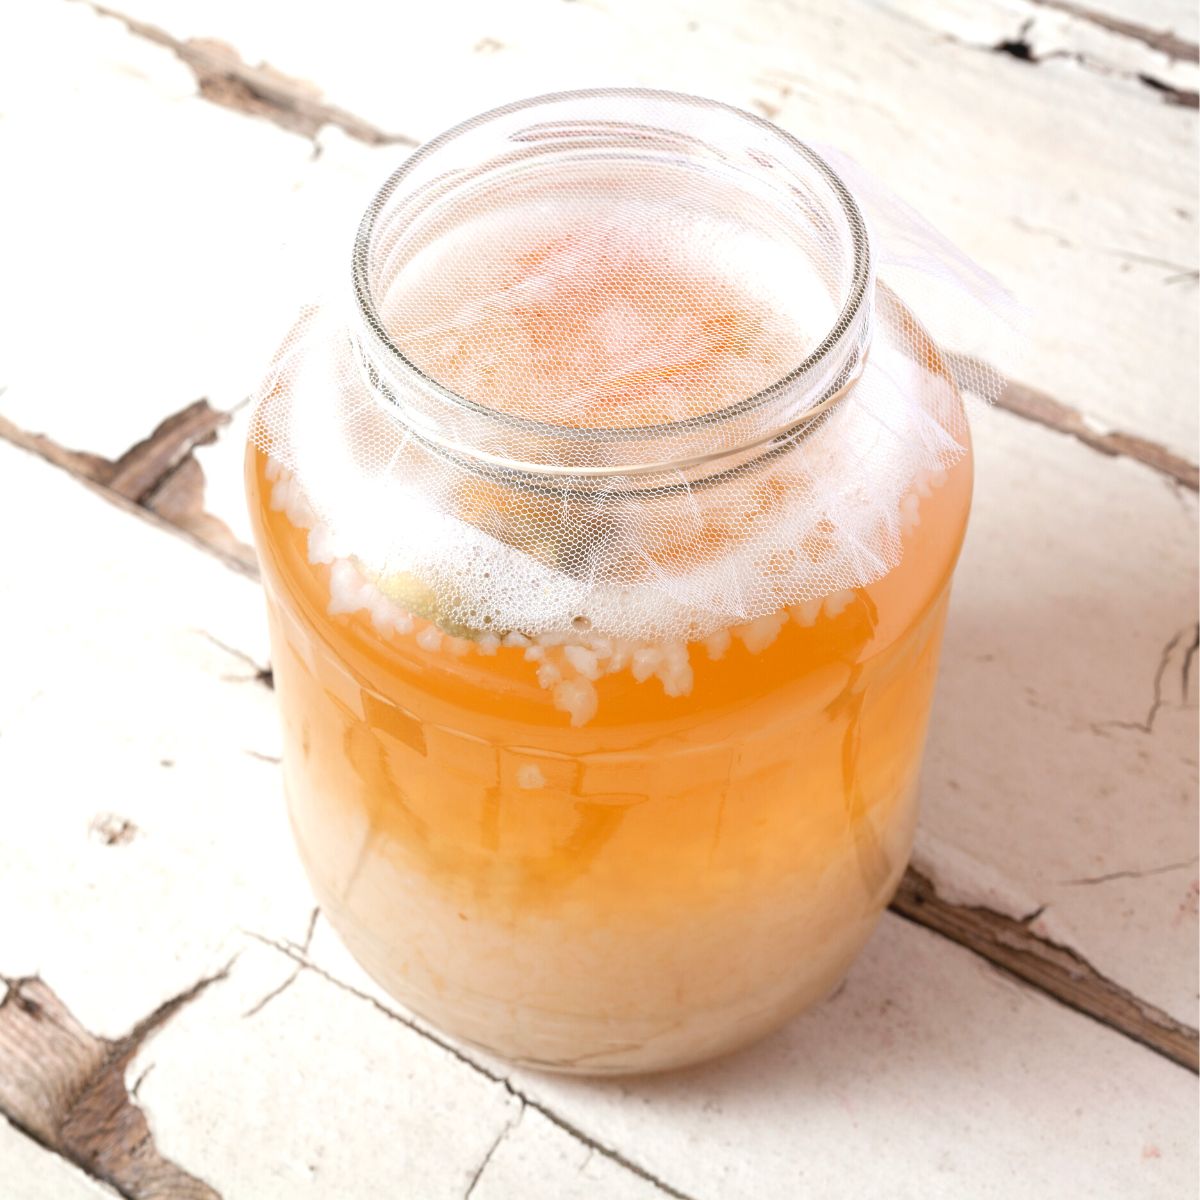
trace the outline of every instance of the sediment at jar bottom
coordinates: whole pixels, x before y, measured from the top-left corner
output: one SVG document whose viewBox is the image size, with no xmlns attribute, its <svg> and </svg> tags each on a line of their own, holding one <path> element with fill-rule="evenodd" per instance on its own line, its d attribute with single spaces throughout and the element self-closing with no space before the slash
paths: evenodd
<svg viewBox="0 0 1200 1200">
<path fill-rule="evenodd" d="M 326 916 L 355 958 L 382 987 L 419 1017 L 463 1042 L 522 1066 L 572 1075 L 641 1074 L 681 1068 L 732 1052 L 769 1034 L 827 997 L 838 986 L 874 929 L 908 859 L 916 808 L 914 787 L 908 786 L 891 830 L 890 873 L 869 896 L 853 849 L 816 884 L 729 894 L 722 906 L 705 907 L 683 898 L 674 914 L 650 914 L 639 920 L 608 920 L 567 906 L 566 911 L 498 921 L 486 906 L 443 894 L 381 850 L 364 849 L 349 902 L 326 884 L 327 875 L 296 830 L 299 849 Z M 387 912 L 363 912 L 372 898 Z"/>
<path fill-rule="evenodd" d="M 841 979 L 890 897 L 909 854 L 915 819 L 915 777 L 943 607 L 939 604 L 917 640 L 842 721 L 768 698 L 745 718 L 759 727 L 734 742 L 693 729 L 689 748 L 678 735 L 639 752 L 566 758 L 496 740 L 405 719 L 360 692 L 361 721 L 346 701 L 352 686 L 341 667 L 324 661 L 319 682 L 311 670 L 321 651 L 273 608 L 274 661 L 292 751 L 285 762 L 291 817 L 303 860 L 329 918 L 353 953 L 391 994 L 446 1032 L 509 1059 L 563 1072 L 620 1073 L 659 1070 L 701 1060 L 755 1039 L 821 999 Z M 807 760 L 798 757 L 791 737 L 808 719 Z M 916 705 L 907 721 L 896 707 L 906 699 Z M 863 725 L 868 746 L 887 755 L 860 753 Z"/>
</svg>

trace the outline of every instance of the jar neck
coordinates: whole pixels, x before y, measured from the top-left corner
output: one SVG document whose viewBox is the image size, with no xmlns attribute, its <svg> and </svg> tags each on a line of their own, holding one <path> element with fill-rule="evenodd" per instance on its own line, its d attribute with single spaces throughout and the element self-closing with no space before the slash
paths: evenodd
<svg viewBox="0 0 1200 1200">
<path fill-rule="evenodd" d="M 387 181 L 361 221 L 353 258 L 355 320 L 352 335 L 361 378 L 394 419 L 432 452 L 474 471 L 538 488 L 609 488 L 621 480 L 638 491 L 700 485 L 784 452 L 816 428 L 822 417 L 851 393 L 869 350 L 873 321 L 873 271 L 865 222 L 851 194 L 833 170 L 809 148 L 759 118 L 711 101 L 667 93 L 633 89 L 567 93 L 526 101 L 474 119 L 422 147 Z M 415 256 L 439 238 L 464 228 L 464 212 L 478 214 L 520 195 L 536 195 L 542 208 L 554 206 L 555 197 L 601 191 L 619 178 L 626 189 L 660 175 L 676 188 L 685 180 L 692 209 L 698 195 L 767 226 L 795 254 L 797 245 L 816 258 L 833 321 L 796 348 L 795 364 L 763 388 L 683 419 L 626 425 L 559 423 L 537 414 L 491 406 L 451 388 L 419 365 L 390 327 L 385 310 Z"/>
</svg>

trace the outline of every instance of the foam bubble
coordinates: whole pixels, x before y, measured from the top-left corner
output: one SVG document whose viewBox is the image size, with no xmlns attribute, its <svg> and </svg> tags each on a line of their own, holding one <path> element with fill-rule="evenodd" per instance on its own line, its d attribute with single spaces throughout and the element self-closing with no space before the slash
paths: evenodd
<svg viewBox="0 0 1200 1200">
<path fill-rule="evenodd" d="M 603 491 L 587 504 L 483 479 L 426 450 L 397 416 L 398 408 L 369 389 L 345 327 L 330 313 L 310 325 L 287 383 L 266 401 L 271 448 L 285 467 L 272 481 L 271 504 L 310 532 L 309 553 L 315 563 L 354 558 L 374 580 L 402 576 L 420 581 L 425 597 L 419 608 L 453 634 L 514 631 L 564 637 L 581 621 L 598 636 L 641 645 L 693 641 L 788 610 L 807 622 L 806 606 L 836 591 L 870 584 L 899 563 L 905 534 L 917 526 L 920 491 L 963 454 L 961 401 L 949 378 L 935 372 L 936 355 L 914 356 L 913 324 L 893 302 L 876 328 L 864 377 L 812 435 L 790 451 L 711 488 L 681 489 L 646 501 L 619 499 Z M 394 298 L 422 292 L 427 307 L 450 313 L 457 333 L 438 351 L 438 335 L 418 304 L 396 322 L 425 337 L 427 348 L 478 374 L 485 399 L 530 416 L 570 422 L 571 405 L 592 403 L 597 377 L 623 398 L 616 413 L 631 421 L 642 406 L 712 408 L 778 377 L 825 328 L 831 297 L 803 246 L 734 210 L 681 211 L 668 205 L 640 224 L 626 211 L 582 194 L 535 210 L 521 203 L 453 229 L 429 243 L 401 273 Z M 593 349 L 576 357 L 489 342 L 497 316 L 489 288 L 510 308 L 555 294 L 549 282 L 580 259 L 579 229 L 591 231 L 584 243 L 619 263 L 645 263 L 685 281 L 657 316 L 656 340 L 681 352 L 708 338 L 702 380 L 664 356 L 647 364 L 635 349 L 629 295 L 614 302 L 605 272 L 592 262 L 594 328 L 579 335 Z M 726 327 L 698 328 L 685 303 L 705 281 L 753 337 L 748 349 L 736 342 L 715 352 Z M 454 405 L 411 398 L 400 396 L 407 422 L 458 421 Z M 561 234 L 565 239 L 534 272 L 500 290 L 501 276 Z M 510 426 L 496 424 L 486 448 L 491 453 L 523 452 L 505 442 Z M 638 443 L 647 462 L 670 453 L 649 439 Z M 651 387 L 646 369 L 665 375 Z M 797 277 L 796 255 L 810 265 Z M 714 424 L 713 446 L 727 434 Z"/>
<path fill-rule="evenodd" d="M 493 657 L 503 648 L 520 651 L 540 686 L 550 692 L 555 706 L 568 715 L 572 725 L 584 725 L 597 711 L 600 696 L 594 684 L 603 677 L 627 670 L 639 684 L 656 679 L 668 698 L 690 695 L 694 680 L 691 653 L 702 648 L 711 661 L 722 660 L 735 640 L 750 654 L 760 654 L 774 644 L 788 619 L 809 628 L 822 618 L 837 619 L 855 600 L 858 593 L 848 587 L 687 641 L 678 639 L 646 641 L 600 633 L 592 619 L 575 617 L 566 627 L 527 633 L 517 629 L 460 636 L 449 632 L 428 614 L 418 618 L 364 573 L 356 559 L 335 556 L 329 564 L 329 614 L 335 615 L 366 611 L 380 636 L 412 636 L 421 650 L 460 658 L 473 653 Z M 273 493 L 281 509 L 312 521 L 312 511 L 287 473 L 278 473 Z M 325 564 L 335 539 L 318 524 L 309 530 L 310 560 L 316 565 Z M 905 501 L 905 512 L 946 481 L 945 472 L 925 473 Z M 422 586 L 421 596 L 435 594 Z"/>
</svg>

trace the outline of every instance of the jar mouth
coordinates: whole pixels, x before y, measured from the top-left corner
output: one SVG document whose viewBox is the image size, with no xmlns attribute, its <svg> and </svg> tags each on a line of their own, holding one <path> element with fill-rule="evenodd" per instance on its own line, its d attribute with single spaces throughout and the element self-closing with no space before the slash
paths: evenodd
<svg viewBox="0 0 1200 1200">
<path fill-rule="evenodd" d="M 808 391 L 807 404 L 793 412 L 774 436 L 793 438 L 806 423 L 805 412 L 822 413 L 848 391 L 865 357 L 873 264 L 865 219 L 849 188 L 824 158 L 796 138 L 761 117 L 721 102 L 672 91 L 638 88 L 599 88 L 550 93 L 509 103 L 464 121 L 422 145 L 387 179 L 362 217 L 352 251 L 352 282 L 357 315 L 365 331 L 364 363 L 373 385 L 393 406 L 405 407 L 383 376 L 416 384 L 456 411 L 520 433 L 572 442 L 633 442 L 682 436 L 754 415 L 814 376 L 820 385 Z M 483 403 L 445 385 L 398 344 L 380 310 L 374 273 L 382 222 L 396 217 L 393 202 L 407 194 L 417 200 L 417 213 L 473 176 L 488 172 L 496 160 L 478 162 L 471 171 L 433 172 L 424 182 L 417 178 L 433 157 L 460 139 L 533 110 L 544 110 L 547 119 L 510 130 L 505 140 L 510 161 L 533 159 L 548 148 L 591 151 L 602 157 L 630 148 L 679 154 L 692 147 L 714 154 L 714 148 L 682 129 L 612 116 L 610 108 L 639 105 L 707 111 L 771 144 L 818 180 L 831 198 L 848 240 L 848 276 L 837 315 L 828 329 L 796 365 L 769 384 L 725 406 L 676 419 L 619 426 L 566 424 L 543 420 Z M 748 145 L 738 150 L 766 175 L 781 161 Z M 583 106 L 584 111 L 568 120 L 552 120 L 559 106 Z M 645 473 L 646 467 L 613 466 L 599 474 Z M 545 463 L 508 464 L 545 473 Z M 793 185 L 798 212 L 803 208 L 804 195 Z M 848 337 L 857 327 L 863 329 L 859 337 Z"/>
</svg>

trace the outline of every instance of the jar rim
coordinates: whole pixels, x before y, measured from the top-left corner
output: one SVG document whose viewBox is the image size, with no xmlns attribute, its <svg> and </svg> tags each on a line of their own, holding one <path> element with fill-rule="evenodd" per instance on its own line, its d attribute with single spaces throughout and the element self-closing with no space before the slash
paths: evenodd
<svg viewBox="0 0 1200 1200">
<path fill-rule="evenodd" d="M 635 440 L 660 438 L 692 432 L 749 414 L 782 394 L 829 357 L 855 323 L 866 302 L 871 275 L 870 245 L 865 218 L 848 186 L 824 158 L 800 140 L 764 118 L 718 100 L 669 90 L 637 87 L 603 87 L 547 93 L 498 106 L 456 124 L 417 147 L 381 186 L 361 219 L 355 237 L 351 262 L 352 286 L 358 315 L 387 359 L 409 377 L 415 377 L 448 402 L 478 416 L 530 433 L 572 440 Z M 650 100 L 724 111 L 770 134 L 806 162 L 833 193 L 849 231 L 852 254 L 849 284 L 838 315 L 816 346 L 782 378 L 721 409 L 666 422 L 616 427 L 565 425 L 542 421 L 487 405 L 452 390 L 418 365 L 393 341 L 379 313 L 369 278 L 370 253 L 378 222 L 390 201 L 417 166 L 455 139 L 501 117 L 537 107 L 587 99 L 610 100 Z M 824 411 L 847 391 L 845 371 L 822 395 L 812 397 L 810 408 Z M 807 422 L 803 412 L 788 419 L 787 428 L 793 430 Z M 381 388 L 392 404 L 399 403 L 386 387 Z M 538 464 L 524 464 L 532 471 L 545 470 Z M 612 468 L 610 474 L 624 474 L 630 469 Z M 375 372 L 377 388 L 383 384 Z"/>
</svg>

